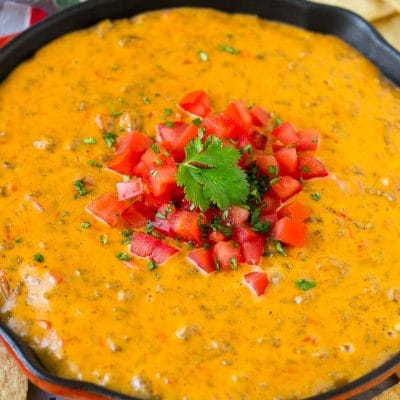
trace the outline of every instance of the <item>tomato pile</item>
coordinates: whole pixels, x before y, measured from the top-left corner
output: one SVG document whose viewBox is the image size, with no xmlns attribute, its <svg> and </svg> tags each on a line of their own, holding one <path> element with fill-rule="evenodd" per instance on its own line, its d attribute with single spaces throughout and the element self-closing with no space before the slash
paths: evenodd
<svg viewBox="0 0 400 400">
<path fill-rule="evenodd" d="M 104 193 L 90 203 L 87 208 L 89 212 L 112 227 L 122 222 L 135 229 L 128 249 L 132 255 L 147 258 L 152 268 L 157 264 L 163 263 L 179 250 L 170 244 L 173 240 L 186 243 L 190 249 L 188 257 L 199 269 L 206 273 L 222 270 L 236 270 L 241 262 L 256 266 L 260 264 L 266 241 L 274 241 L 280 245 L 303 247 L 307 237 L 306 219 L 310 216 L 309 210 L 297 200 L 292 199 L 302 188 L 305 180 L 328 176 L 328 170 L 312 153 L 318 149 L 319 133 L 313 130 L 296 130 L 290 122 L 283 123 L 259 106 L 248 107 L 243 100 L 230 103 L 223 113 L 213 113 L 210 100 L 204 90 L 188 93 L 178 105 L 188 114 L 186 120 L 165 122 L 157 126 L 156 142 L 137 130 L 117 138 L 115 145 L 115 156 L 108 162 L 107 167 L 123 176 L 123 181 L 116 183 L 116 193 Z M 188 200 L 189 183 L 178 186 L 177 181 L 178 170 L 188 155 L 188 148 L 196 139 L 200 144 L 199 153 L 206 151 L 202 143 L 213 143 L 221 147 L 221 158 L 225 147 L 234 148 L 239 157 L 235 168 L 246 177 L 245 186 L 236 189 L 246 191 L 244 204 L 231 204 L 223 210 L 212 202 L 206 207 Z M 268 275 L 258 267 L 254 271 L 245 275 L 244 279 L 258 296 L 263 294 L 268 284 Z M 193 167 L 210 168 L 193 163 Z"/>
</svg>

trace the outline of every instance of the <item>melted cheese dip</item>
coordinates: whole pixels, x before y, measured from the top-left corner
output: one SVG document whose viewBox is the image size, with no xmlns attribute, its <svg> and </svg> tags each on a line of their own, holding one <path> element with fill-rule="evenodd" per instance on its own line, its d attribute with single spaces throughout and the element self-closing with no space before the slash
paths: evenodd
<svg viewBox="0 0 400 400">
<path fill-rule="evenodd" d="M 381 364 L 400 349 L 400 275 L 398 246 L 400 234 L 400 92 L 383 79 L 374 66 L 340 40 L 250 16 L 225 14 L 207 10 L 182 9 L 140 15 L 130 20 L 104 21 L 95 27 L 61 37 L 39 51 L 34 58 L 22 64 L 0 86 L 0 241 L 1 319 L 33 347 L 49 370 L 60 376 L 94 382 L 127 394 L 168 399 L 294 399 L 316 394 L 351 381 Z M 176 104 L 186 92 L 199 89 L 207 90 L 215 110 L 222 110 L 229 101 L 243 99 L 249 104 L 257 103 L 300 128 L 318 128 L 322 138 L 317 155 L 331 172 L 330 178 L 308 181 L 298 199 L 312 210 L 306 247 L 289 249 L 287 258 L 270 249 L 261 266 L 268 274 L 271 282 L 264 297 L 255 298 L 241 280 L 250 267 L 243 264 L 235 271 L 203 275 L 185 259 L 185 250 L 151 272 L 140 259 L 124 264 L 115 254 L 127 251 L 121 232 L 124 228 L 112 229 L 88 215 L 83 208 L 94 198 L 105 191 L 114 191 L 118 176 L 87 162 L 105 163 L 114 153 L 103 140 L 103 131 L 123 134 L 135 127 L 154 137 L 157 122 L 181 118 Z M 88 195 L 78 195 L 73 181 L 84 178 L 90 185 Z M 293 283 L 301 278 L 316 282 L 316 287 L 304 292 Z M 222 50 L 221 45 L 241 51 L 238 55 Z M 312 200 L 312 194 L 320 193 L 319 201 Z M 165 108 L 174 110 L 167 118 Z"/>
</svg>

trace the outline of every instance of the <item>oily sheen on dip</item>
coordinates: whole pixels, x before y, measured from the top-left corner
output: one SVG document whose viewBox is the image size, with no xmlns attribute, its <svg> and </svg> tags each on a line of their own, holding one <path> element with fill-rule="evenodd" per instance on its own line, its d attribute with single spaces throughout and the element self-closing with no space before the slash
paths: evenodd
<svg viewBox="0 0 400 400">
<path fill-rule="evenodd" d="M 398 252 L 400 209 L 400 91 L 382 78 L 373 65 L 338 39 L 243 15 L 228 15 L 207 10 L 181 9 L 140 15 L 130 20 L 101 22 L 97 27 L 63 36 L 39 51 L 35 57 L 20 66 L 0 85 L 0 234 L 1 320 L 30 343 L 49 370 L 60 376 L 94 382 L 127 394 L 172 399 L 294 399 L 316 394 L 354 379 L 383 363 L 400 349 L 400 274 Z M 269 248 L 261 266 L 271 281 L 264 296 L 256 298 L 243 283 L 242 276 L 251 267 L 241 264 L 238 272 L 203 274 L 180 253 L 150 272 L 145 261 L 135 258 L 127 264 L 115 256 L 127 249 L 120 231 L 90 217 L 84 209 L 89 201 L 105 191 L 114 192 L 118 176 L 88 161 L 104 165 L 114 154 L 102 137 L 105 131 L 119 135 L 136 128 L 154 137 L 156 124 L 165 119 L 165 109 L 173 109 L 172 119 L 179 119 L 181 110 L 176 106 L 183 94 L 198 89 L 206 90 L 218 111 L 231 101 L 243 99 L 250 105 L 257 104 L 300 128 L 317 128 L 322 134 L 318 154 L 330 172 L 329 178 L 309 181 L 297 198 L 311 210 L 308 239 L 304 248 L 288 248 L 286 257 Z M 79 196 L 73 183 L 83 178 L 90 186 L 88 194 Z M 303 279 L 317 284 L 309 290 L 301 290 L 294 282 Z"/>
</svg>

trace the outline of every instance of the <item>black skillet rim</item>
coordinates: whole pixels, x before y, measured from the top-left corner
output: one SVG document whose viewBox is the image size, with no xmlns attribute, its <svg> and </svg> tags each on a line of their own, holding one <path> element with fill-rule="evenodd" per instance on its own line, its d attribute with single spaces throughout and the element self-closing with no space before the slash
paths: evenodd
<svg viewBox="0 0 400 400">
<path fill-rule="evenodd" d="M 52 16 L 21 34 L 0 51 L 0 83 L 16 67 L 23 61 L 31 56 L 40 48 L 52 40 L 66 33 L 93 25 L 100 20 L 108 18 L 113 19 L 121 18 L 152 10 L 185 6 L 213 8 L 228 12 L 240 12 L 259 15 L 263 18 L 284 22 L 314 31 L 335 35 L 341 38 L 357 49 L 382 71 L 381 72 L 395 84 L 400 85 L 400 53 L 387 43 L 379 33 L 366 21 L 357 15 L 347 10 L 301 0 L 237 0 L 233 2 L 218 0 L 92 0 L 69 8 Z M 114 400 L 139 400 L 104 388 L 91 383 L 57 377 L 47 371 L 27 344 L 2 323 L 0 323 L 0 334 L 29 372 L 45 383 L 90 393 Z M 306 400 L 328 400 L 340 395 L 344 395 L 377 380 L 400 364 L 400 352 L 379 367 L 357 379 L 340 387 L 309 398 Z"/>
</svg>

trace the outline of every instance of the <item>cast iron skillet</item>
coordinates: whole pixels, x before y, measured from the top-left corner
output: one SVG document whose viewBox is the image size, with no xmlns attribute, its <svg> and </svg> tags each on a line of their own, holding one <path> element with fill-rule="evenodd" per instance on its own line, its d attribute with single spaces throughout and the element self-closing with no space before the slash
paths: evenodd
<svg viewBox="0 0 400 400">
<path fill-rule="evenodd" d="M 90 26 L 106 18 L 114 19 L 127 17 L 150 10 L 184 6 L 201 7 L 209 7 L 228 12 L 238 12 L 258 15 L 265 18 L 279 21 L 302 27 L 314 31 L 335 35 L 341 38 L 357 49 L 373 62 L 388 78 L 400 86 L 400 54 L 392 47 L 364 20 L 357 15 L 339 8 L 316 4 L 300 0 L 148 0 L 92 0 L 55 15 L 30 29 L 15 39 L 0 52 L 0 82 L 21 62 L 35 53 L 39 48 L 63 34 Z M 116 393 L 99 386 L 89 383 L 64 379 L 51 375 L 40 362 L 34 353 L 24 342 L 5 326 L 0 323 L 0 337 L 31 381 L 45 390 L 58 395 L 74 399 L 89 400 L 113 399 L 118 400 L 136 400 L 131 397 Z M 347 399 L 371 387 L 392 374 L 400 365 L 400 352 L 384 364 L 360 378 L 331 391 L 312 397 L 306 400 Z"/>
</svg>

